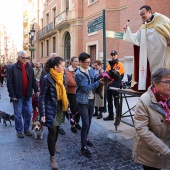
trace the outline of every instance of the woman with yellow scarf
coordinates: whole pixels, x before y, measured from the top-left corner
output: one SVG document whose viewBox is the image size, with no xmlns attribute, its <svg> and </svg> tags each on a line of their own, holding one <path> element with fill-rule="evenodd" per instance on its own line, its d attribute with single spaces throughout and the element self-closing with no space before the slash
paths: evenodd
<svg viewBox="0 0 170 170">
<path fill-rule="evenodd" d="M 40 88 L 39 107 L 39 112 L 41 119 L 42 124 L 48 127 L 48 133 L 47 142 L 48 148 L 50 155 L 50 160 L 51 168 L 53 169 L 57 169 L 58 167 L 55 157 L 55 149 L 58 136 L 59 129 L 59 125 L 64 122 L 65 112 L 68 108 L 68 101 L 65 87 L 63 83 L 63 76 L 65 67 L 65 63 L 62 57 L 55 57 L 50 59 L 49 59 L 46 64 L 46 70 L 48 74 L 44 76 L 43 80 L 42 80 Z"/>
</svg>

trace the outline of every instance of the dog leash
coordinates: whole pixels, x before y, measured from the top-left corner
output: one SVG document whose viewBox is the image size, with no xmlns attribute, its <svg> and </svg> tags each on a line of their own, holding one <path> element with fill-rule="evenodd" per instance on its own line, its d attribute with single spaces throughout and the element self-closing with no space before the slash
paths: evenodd
<svg viewBox="0 0 170 170">
<path fill-rule="evenodd" d="M 79 113 L 77 112 L 73 115 L 71 112 L 72 118 L 70 120 L 73 124 L 75 122 L 74 117 Z"/>
<path fill-rule="evenodd" d="M 35 118 L 34 122 L 39 121 L 40 121 L 40 116 L 38 115 L 36 119 Z"/>
</svg>

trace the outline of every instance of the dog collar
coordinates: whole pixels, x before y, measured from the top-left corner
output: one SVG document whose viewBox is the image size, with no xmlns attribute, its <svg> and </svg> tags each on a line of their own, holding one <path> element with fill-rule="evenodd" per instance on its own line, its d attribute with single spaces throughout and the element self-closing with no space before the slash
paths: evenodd
<svg viewBox="0 0 170 170">
<path fill-rule="evenodd" d="M 114 80 L 114 79 L 109 76 L 106 71 L 103 73 L 103 78 L 106 77 L 110 79 L 112 83 Z"/>
</svg>

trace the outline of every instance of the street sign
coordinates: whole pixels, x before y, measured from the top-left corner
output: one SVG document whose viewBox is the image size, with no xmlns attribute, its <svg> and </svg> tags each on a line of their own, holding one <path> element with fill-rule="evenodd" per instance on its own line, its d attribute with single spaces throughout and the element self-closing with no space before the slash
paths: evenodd
<svg viewBox="0 0 170 170">
<path fill-rule="evenodd" d="M 103 29 L 103 16 L 101 16 L 89 22 L 88 23 L 87 25 L 88 29 L 88 34 L 94 32 L 98 30 Z"/>
<path fill-rule="evenodd" d="M 110 31 L 106 30 L 106 37 L 113 38 L 123 39 L 124 33 L 120 32 Z"/>
</svg>

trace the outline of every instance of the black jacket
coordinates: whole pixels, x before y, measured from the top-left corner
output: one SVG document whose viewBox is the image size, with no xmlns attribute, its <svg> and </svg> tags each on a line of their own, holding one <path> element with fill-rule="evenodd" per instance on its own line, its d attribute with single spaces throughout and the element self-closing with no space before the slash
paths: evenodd
<svg viewBox="0 0 170 170">
<path fill-rule="evenodd" d="M 39 104 L 39 111 L 40 117 L 46 116 L 46 122 L 44 123 L 42 122 L 45 126 L 50 127 L 52 127 L 54 120 L 55 117 L 57 113 L 57 103 L 58 105 L 57 98 L 57 94 L 56 89 L 55 82 L 52 78 L 50 74 L 50 73 L 43 77 L 43 79 L 41 83 L 40 89 Z"/>
<path fill-rule="evenodd" d="M 43 80 L 43 77 L 47 74 L 43 68 L 40 76 L 40 85 Z"/>
<path fill-rule="evenodd" d="M 15 98 L 19 99 L 23 97 L 22 92 L 22 71 L 17 61 L 16 63 L 15 63 L 9 67 L 7 74 L 7 86 L 9 94 L 9 95 L 11 98 Z M 28 78 L 28 84 L 27 88 L 26 97 L 32 97 L 33 90 L 33 88 L 35 93 L 38 92 L 38 87 L 36 81 L 34 77 L 34 72 L 32 67 L 28 62 L 26 69 L 27 74 Z"/>
</svg>

